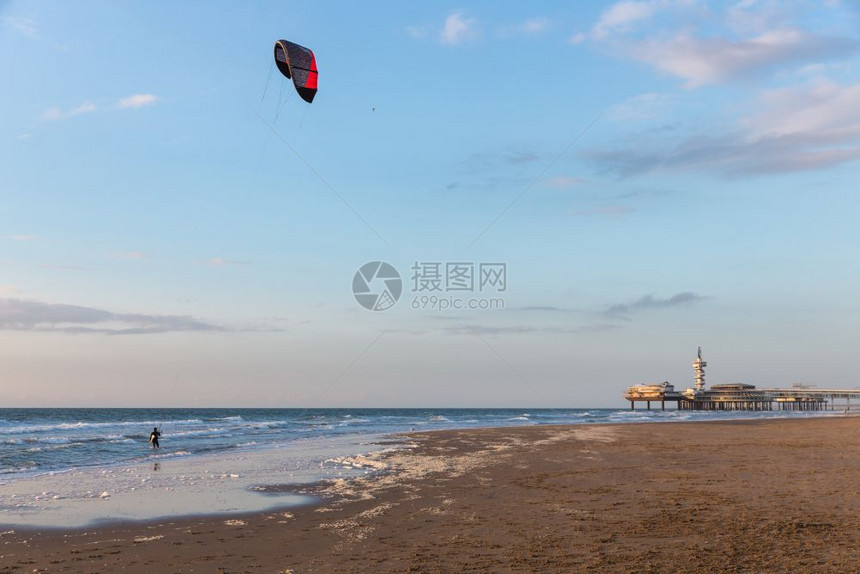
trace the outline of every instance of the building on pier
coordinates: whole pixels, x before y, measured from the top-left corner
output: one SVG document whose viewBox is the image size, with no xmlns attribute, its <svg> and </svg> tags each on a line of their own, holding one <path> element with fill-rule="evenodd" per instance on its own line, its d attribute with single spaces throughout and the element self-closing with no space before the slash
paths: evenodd
<svg viewBox="0 0 860 574">
<path fill-rule="evenodd" d="M 699 347 L 697 357 L 692 364 L 695 374 L 695 382 L 694 387 L 677 392 L 669 382 L 640 384 L 629 387 L 624 394 L 624 398 L 629 401 L 632 411 L 637 402 L 646 402 L 647 410 L 651 409 L 651 402 L 660 402 L 663 411 L 667 402 L 676 402 L 678 410 L 733 411 L 737 410 L 756 411 L 789 410 L 806 411 L 834 410 L 834 399 L 845 398 L 847 411 L 850 407 L 850 398 L 860 398 L 860 389 L 818 389 L 803 385 L 799 385 L 789 388 L 757 389 L 754 385 L 739 383 L 728 383 L 712 385 L 709 389 L 705 384 L 705 370 L 707 363 L 702 357 L 701 347 Z"/>
<path fill-rule="evenodd" d="M 682 393 L 682 398 L 677 405 L 680 410 L 747 410 L 758 411 L 771 410 L 773 398 L 753 385 L 738 383 L 712 385 L 710 389 L 688 389 Z"/>
<path fill-rule="evenodd" d="M 629 387 L 625 393 L 625 398 L 631 402 L 631 409 L 636 402 L 646 402 L 648 411 L 650 410 L 652 401 L 661 403 L 661 410 L 665 410 L 665 402 L 679 401 L 681 397 L 680 393 L 674 391 L 674 387 L 666 381 L 659 383 L 648 383 L 640 384 Z"/>
</svg>

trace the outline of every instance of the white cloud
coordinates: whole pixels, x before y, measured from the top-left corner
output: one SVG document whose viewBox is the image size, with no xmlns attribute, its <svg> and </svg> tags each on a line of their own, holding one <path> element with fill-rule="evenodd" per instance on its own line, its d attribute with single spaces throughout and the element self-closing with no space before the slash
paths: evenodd
<svg viewBox="0 0 860 574">
<path fill-rule="evenodd" d="M 842 85 L 828 81 L 818 81 L 811 84 L 767 91 L 760 97 L 759 112 L 742 120 L 741 125 L 748 130 L 748 137 L 752 139 L 798 135 L 824 143 L 844 143 L 860 135 L 860 85 Z"/>
<path fill-rule="evenodd" d="M 37 239 L 38 237 L 34 235 L 18 234 L 16 235 L 12 235 L 11 238 L 13 241 L 24 242 L 33 241 Z"/>
<path fill-rule="evenodd" d="M 453 46 L 460 45 L 476 40 L 481 37 L 482 33 L 481 25 L 476 18 L 468 17 L 464 11 L 457 11 L 450 14 L 445 20 L 441 28 L 425 25 L 412 25 L 404 27 L 403 31 L 410 37 L 420 40 L 436 36 L 441 44 Z M 516 36 L 539 36 L 551 28 L 552 22 L 549 18 L 537 16 L 519 22 L 494 25 L 493 30 L 496 38 L 508 38 Z"/>
<path fill-rule="evenodd" d="M 23 140 L 30 139 L 32 136 L 33 135 L 28 133 L 24 133 L 17 136 L 16 135 L 16 139 Z"/>
<path fill-rule="evenodd" d="M 543 17 L 536 17 L 527 20 L 519 26 L 523 33 L 533 35 L 540 34 L 547 30 L 550 26 L 550 19 Z"/>
<path fill-rule="evenodd" d="M 440 40 L 443 44 L 450 45 L 458 45 L 474 39 L 477 37 L 476 21 L 471 18 L 466 18 L 462 12 L 456 12 L 447 17 L 440 35 Z"/>
<path fill-rule="evenodd" d="M 533 17 L 519 23 L 501 26 L 497 30 L 498 35 L 502 37 L 506 37 L 518 35 L 535 36 L 541 35 L 549 29 L 551 25 L 550 19 L 545 17 Z"/>
<path fill-rule="evenodd" d="M 792 73 L 796 76 L 808 78 L 820 78 L 824 77 L 825 73 L 834 71 L 841 72 L 850 71 L 850 64 L 843 62 L 832 62 L 828 63 L 816 63 L 803 66 Z"/>
<path fill-rule="evenodd" d="M 52 107 L 47 109 L 42 113 L 41 118 L 44 120 L 53 121 L 90 113 L 95 112 L 98 108 L 93 102 L 85 101 L 67 112 L 63 112 L 59 107 Z"/>
<path fill-rule="evenodd" d="M 653 93 L 644 93 L 632 97 L 622 102 L 611 107 L 607 114 L 608 119 L 616 121 L 648 120 L 663 116 L 676 97 L 667 94 Z"/>
<path fill-rule="evenodd" d="M 845 39 L 818 36 L 796 29 L 783 29 L 766 32 L 751 38 L 740 40 L 721 38 L 699 38 L 683 33 L 669 39 L 650 39 L 630 44 L 628 53 L 630 57 L 644 62 L 661 71 L 685 80 L 685 87 L 694 88 L 749 74 L 778 64 L 808 61 L 851 50 L 856 43 Z"/>
<path fill-rule="evenodd" d="M 117 102 L 116 107 L 123 109 L 136 108 L 141 108 L 144 106 L 151 106 L 158 100 L 158 96 L 151 94 L 135 94 L 126 98 L 123 98 Z"/>
<path fill-rule="evenodd" d="M 91 102 L 85 101 L 80 105 L 72 109 L 68 114 L 69 117 L 93 112 L 97 109 L 97 106 Z"/>
<path fill-rule="evenodd" d="M 52 107 L 45 110 L 41 115 L 42 120 L 53 121 L 91 113 L 96 111 L 100 108 L 94 103 L 89 101 L 85 101 L 65 113 L 60 107 Z M 115 107 L 121 109 L 137 109 L 145 106 L 154 105 L 158 100 L 158 96 L 151 94 L 133 94 L 135 95 L 120 99 L 116 102 Z"/>
<path fill-rule="evenodd" d="M 582 32 L 579 32 L 569 37 L 567 41 L 572 44 L 577 45 L 582 44 L 587 38 L 586 34 Z"/>
<path fill-rule="evenodd" d="M 617 3 L 605 10 L 592 30 L 592 35 L 598 40 L 603 39 L 612 34 L 628 32 L 635 24 L 649 19 L 659 10 L 673 4 L 665 0 L 651 1 L 638 1 L 626 0 Z"/>
<path fill-rule="evenodd" d="M 62 117 L 62 113 L 60 109 L 56 107 L 52 107 L 47 109 L 42 113 L 41 118 L 45 120 L 57 120 Z"/>
<path fill-rule="evenodd" d="M 34 21 L 28 18 L 14 17 L 5 17 L 1 20 L 5 25 L 32 39 L 39 39 L 39 35 Z"/>
<path fill-rule="evenodd" d="M 666 142 L 655 141 L 652 134 L 628 138 L 630 146 L 584 152 L 603 170 L 625 176 L 654 171 L 686 172 L 695 171 L 712 172 L 731 177 L 776 173 L 789 173 L 822 169 L 860 160 L 860 84 L 847 85 L 823 81 L 768 91 L 760 96 L 753 109 L 733 126 L 719 132 L 689 134 Z"/>
<path fill-rule="evenodd" d="M 814 3 L 803 10 L 796 5 L 790 6 L 770 0 L 740 1 L 718 12 L 710 10 L 706 4 L 697 0 L 624 0 L 605 10 L 588 35 L 578 34 L 568 40 L 577 44 L 588 38 L 621 56 L 643 62 L 659 71 L 684 80 L 686 88 L 694 88 L 754 74 L 785 64 L 798 64 L 846 55 L 860 48 L 860 44 L 853 35 L 837 36 L 830 28 L 815 32 L 813 21 L 820 15 L 813 11 Z"/>
<path fill-rule="evenodd" d="M 403 30 L 411 37 L 415 39 L 423 39 L 427 37 L 429 32 L 428 27 L 424 26 L 408 26 Z"/>
<path fill-rule="evenodd" d="M 568 176 L 556 176 L 546 180 L 543 184 L 546 187 L 557 189 L 564 189 L 580 185 L 586 182 L 584 179 L 578 177 Z"/>
<path fill-rule="evenodd" d="M 121 99 L 117 102 L 116 106 L 121 109 L 134 109 L 150 105 L 154 105 L 157 101 L 158 97 L 152 94 L 137 94 Z"/>
</svg>

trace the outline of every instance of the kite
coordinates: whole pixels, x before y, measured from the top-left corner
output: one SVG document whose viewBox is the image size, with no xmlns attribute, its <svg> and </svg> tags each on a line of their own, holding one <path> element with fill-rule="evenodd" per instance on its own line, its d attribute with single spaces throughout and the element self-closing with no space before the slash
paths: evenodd
<svg viewBox="0 0 860 574">
<path fill-rule="evenodd" d="M 314 53 L 309 49 L 299 45 L 282 39 L 277 41 L 274 47 L 275 62 L 280 72 L 287 78 L 291 78 L 300 97 L 308 103 L 312 102 L 317 92 L 318 82 L 318 73 Z"/>
</svg>

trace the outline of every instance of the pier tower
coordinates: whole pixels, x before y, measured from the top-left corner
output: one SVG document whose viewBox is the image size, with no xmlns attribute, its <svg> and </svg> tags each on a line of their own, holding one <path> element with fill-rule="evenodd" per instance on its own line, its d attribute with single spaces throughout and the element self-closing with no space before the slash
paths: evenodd
<svg viewBox="0 0 860 574">
<path fill-rule="evenodd" d="M 696 394 L 702 393 L 705 388 L 705 367 L 707 366 L 707 362 L 702 359 L 701 347 L 698 347 L 698 354 L 697 358 L 692 365 L 696 373 L 695 386 Z"/>
</svg>

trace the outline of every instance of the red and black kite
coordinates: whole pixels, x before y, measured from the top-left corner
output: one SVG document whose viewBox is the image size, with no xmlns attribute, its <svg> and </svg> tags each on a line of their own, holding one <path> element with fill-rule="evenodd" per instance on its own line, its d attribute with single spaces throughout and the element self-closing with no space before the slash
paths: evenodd
<svg viewBox="0 0 860 574">
<path fill-rule="evenodd" d="M 302 99 L 310 104 L 313 100 L 317 91 L 318 79 L 318 73 L 314 53 L 309 49 L 294 43 L 284 40 L 278 40 L 274 47 L 275 62 L 280 72 L 288 78 L 292 78 L 295 88 Z"/>
</svg>

